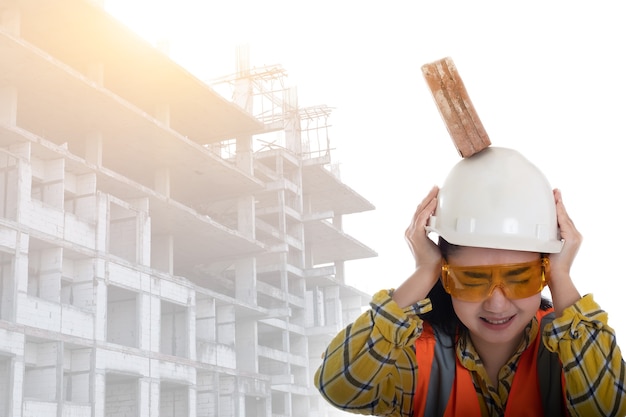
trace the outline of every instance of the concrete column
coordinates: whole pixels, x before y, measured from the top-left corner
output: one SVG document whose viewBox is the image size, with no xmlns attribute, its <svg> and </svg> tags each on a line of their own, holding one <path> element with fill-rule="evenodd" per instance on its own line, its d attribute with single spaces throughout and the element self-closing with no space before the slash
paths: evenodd
<svg viewBox="0 0 626 417">
<path fill-rule="evenodd" d="M 97 350 L 94 354 L 94 369 L 92 377 L 92 386 L 91 390 L 92 406 L 92 417 L 105 417 L 106 407 L 106 399 L 105 395 L 106 383 L 106 372 L 102 369 L 95 369 L 95 365 L 96 361 L 95 357 L 97 353 Z M 100 354 L 104 356 L 104 353 Z"/>
<path fill-rule="evenodd" d="M 339 286 L 333 286 L 331 287 L 325 287 L 324 290 L 325 301 L 324 305 L 325 317 L 325 325 L 330 326 L 336 325 L 341 326 L 343 321 L 342 314 L 340 290 Z"/>
<path fill-rule="evenodd" d="M 17 123 L 17 97 L 18 95 L 16 86 L 2 86 L 0 89 L 0 124 L 4 124 L 10 126 L 15 126 Z"/>
<path fill-rule="evenodd" d="M 278 228 L 281 234 L 287 234 L 287 224 L 285 208 L 287 207 L 287 203 L 286 194 L 285 190 L 278 190 L 277 193 L 278 202 L 277 202 L 279 209 L 280 207 L 280 212 L 278 216 Z"/>
<path fill-rule="evenodd" d="M 57 342 L 53 342 L 56 347 L 56 391 L 55 398 L 58 404 L 60 410 L 62 411 L 63 405 L 65 399 L 63 395 L 64 391 L 63 383 L 64 375 L 64 343 L 61 341 Z"/>
<path fill-rule="evenodd" d="M 236 166 L 240 169 L 249 174 L 252 175 L 254 171 L 253 162 L 254 164 L 254 159 L 252 143 L 252 136 L 243 136 L 236 139 Z"/>
<path fill-rule="evenodd" d="M 257 321 L 253 319 L 238 319 L 236 323 L 236 337 L 237 369 L 248 372 L 254 373 L 258 373 L 258 356 L 257 352 L 258 342 L 258 332 Z"/>
<path fill-rule="evenodd" d="M 150 308 L 151 319 L 149 325 L 150 325 L 151 341 L 151 345 L 149 348 L 151 352 L 161 352 L 161 333 L 162 329 L 161 310 L 162 305 L 159 297 L 155 296 L 150 299 L 151 303 Z M 159 294 L 155 289 L 154 294 Z"/>
<path fill-rule="evenodd" d="M 134 199 L 128 202 L 137 208 L 136 221 L 136 229 L 137 237 L 136 242 L 137 246 L 136 251 L 136 262 L 141 265 L 150 266 L 151 238 L 151 219 L 149 215 L 149 198 L 145 197 L 146 198 Z"/>
<path fill-rule="evenodd" d="M 158 334 L 158 330 L 153 325 L 152 318 L 153 320 L 152 311 L 152 304 L 159 301 L 155 299 L 149 294 L 144 292 L 140 292 L 137 297 L 138 303 L 137 309 L 138 331 L 137 329 L 138 337 L 138 348 L 147 351 L 151 350 L 151 334 L 156 331 Z"/>
<path fill-rule="evenodd" d="M 304 257 L 304 268 L 311 268 L 315 265 L 315 261 L 316 261 L 314 258 L 312 249 L 310 245 L 307 245 L 303 243 L 304 249 L 303 253 Z"/>
<path fill-rule="evenodd" d="M 256 258 L 249 258 L 237 261 L 235 266 L 236 276 L 235 280 L 236 294 L 236 298 L 249 303 L 256 305 L 257 300 L 256 287 Z M 238 231 L 251 239 L 255 239 L 255 207 L 254 196 L 241 196 L 238 200 Z M 237 166 L 252 175 L 253 171 L 252 137 L 237 138 Z"/>
<path fill-rule="evenodd" d="M 160 416 L 160 385 L 159 380 L 154 377 L 150 379 L 150 390 L 148 399 L 149 403 L 149 412 L 148 417 L 156 417 Z"/>
<path fill-rule="evenodd" d="M 246 403 L 245 399 L 245 395 L 237 390 L 236 390 L 234 394 L 235 414 L 236 417 L 247 417 L 246 409 L 245 407 Z"/>
<path fill-rule="evenodd" d="M 191 385 L 190 385 L 188 389 L 188 416 L 191 417 L 196 417 L 197 415 L 197 390 L 195 386 Z"/>
<path fill-rule="evenodd" d="M 345 261 L 335 261 L 335 272 L 336 278 L 339 282 L 344 283 L 345 283 Z"/>
<path fill-rule="evenodd" d="M 11 387 L 9 395 L 9 403 L 7 406 L 7 416 L 22 416 L 22 404 L 24 396 L 24 356 L 11 359 L 11 374 L 9 387 Z"/>
<path fill-rule="evenodd" d="M 255 238 L 255 205 L 254 196 L 249 195 L 239 197 L 238 202 L 238 231 L 247 236 L 253 239 Z M 236 155 L 237 167 L 241 169 L 248 174 L 253 175 L 253 166 L 252 137 L 249 136 L 245 137 L 237 138 L 237 148 Z"/>
<path fill-rule="evenodd" d="M 96 342 L 106 342 L 107 314 L 107 286 L 104 280 L 96 278 L 94 281 L 95 304 L 94 335 Z"/>
<path fill-rule="evenodd" d="M 109 212 L 108 208 L 109 204 L 109 199 L 107 194 L 98 193 L 96 201 L 96 237 L 95 248 L 97 252 L 103 253 L 107 252 L 108 229 L 109 219 Z"/>
<path fill-rule="evenodd" d="M 158 406 L 154 407 L 151 400 L 152 399 L 151 378 L 139 378 L 138 383 L 137 413 L 139 416 L 154 417 L 158 416 Z"/>
<path fill-rule="evenodd" d="M 245 236 L 255 240 L 255 230 L 255 204 L 253 196 L 243 196 L 238 199 L 238 231 Z"/>
<path fill-rule="evenodd" d="M 26 294 L 28 289 L 28 263 L 29 235 L 21 232 L 17 232 L 16 237 L 16 245 L 14 263 L 14 272 L 15 292 L 18 293 Z M 21 304 L 17 303 L 16 307 L 19 309 Z M 17 300 L 19 296 L 15 298 Z"/>
<path fill-rule="evenodd" d="M 146 266 L 150 266 L 151 258 L 151 219 L 147 210 L 138 212 L 137 224 L 138 230 L 138 250 L 137 252 L 138 256 L 137 263 Z"/>
<path fill-rule="evenodd" d="M 169 198 L 171 195 L 170 181 L 171 171 L 169 167 L 161 167 L 155 172 L 154 189 L 155 191 Z"/>
<path fill-rule="evenodd" d="M 248 258 L 246 259 L 242 259 L 235 262 L 235 295 L 237 299 L 256 306 L 257 300 L 256 269 L 256 262 L 255 258 Z"/>
<path fill-rule="evenodd" d="M 3 185 L 3 194 L 0 205 L 0 217 L 10 220 L 17 220 L 19 209 L 21 191 L 20 186 L 23 182 L 20 177 L 22 175 L 22 165 L 26 163 L 5 153 L 0 154 L 1 161 L 0 174 L 0 180 Z"/>
<path fill-rule="evenodd" d="M 103 141 L 103 135 L 101 131 L 98 131 L 89 133 L 85 140 L 85 158 L 87 162 L 92 164 L 98 167 L 102 167 Z"/>
<path fill-rule="evenodd" d="M 161 326 L 161 306 L 160 299 L 158 295 L 160 291 L 158 284 L 159 279 L 155 277 L 151 277 L 153 284 L 150 300 L 145 300 L 150 303 L 149 310 L 150 319 L 148 323 L 150 327 L 149 330 L 145 329 L 142 332 L 148 331 L 149 335 L 149 346 L 145 349 L 148 349 L 152 352 L 159 352 L 160 348 L 160 340 L 161 334 L 160 330 Z"/>
<path fill-rule="evenodd" d="M 105 417 L 106 407 L 106 396 L 104 395 L 106 388 L 106 374 L 104 370 L 95 370 L 93 376 L 92 383 L 93 385 L 91 391 L 92 391 L 91 398 L 93 398 L 93 406 L 92 404 L 93 411 L 92 416 L 97 417 Z"/>
<path fill-rule="evenodd" d="M 191 360 L 196 360 L 197 353 L 196 352 L 196 293 L 190 290 L 190 294 L 188 299 L 187 312 L 186 317 L 187 315 L 187 357 Z"/>
</svg>

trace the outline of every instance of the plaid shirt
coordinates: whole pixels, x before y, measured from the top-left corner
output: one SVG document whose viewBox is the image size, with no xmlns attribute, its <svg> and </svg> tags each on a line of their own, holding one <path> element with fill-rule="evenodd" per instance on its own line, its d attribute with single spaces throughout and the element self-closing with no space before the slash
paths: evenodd
<svg viewBox="0 0 626 417">
<path fill-rule="evenodd" d="M 402 310 L 391 298 L 389 291 L 383 290 L 375 294 L 370 304 L 371 308 L 338 334 L 326 349 L 322 363 L 315 375 L 315 384 L 324 398 L 336 407 L 354 413 L 385 416 L 414 417 L 412 411 L 418 365 L 414 345 L 422 331 L 422 320 L 417 316 L 433 309 L 428 298 Z M 601 310 L 591 295 L 586 295 L 544 328 L 543 341 L 549 351 L 557 352 L 562 363 L 565 377 L 568 410 L 572 416 L 626 416 L 626 368 L 613 331 L 607 324 L 607 314 Z M 489 384 L 485 369 L 470 339 L 461 340 L 457 345 L 457 355 L 463 366 L 470 370 L 484 416 L 503 415 L 508 395 L 521 353 L 537 336 L 539 325 L 534 318 L 527 328 L 524 338 L 515 354 L 501 370 L 497 388 Z"/>
</svg>

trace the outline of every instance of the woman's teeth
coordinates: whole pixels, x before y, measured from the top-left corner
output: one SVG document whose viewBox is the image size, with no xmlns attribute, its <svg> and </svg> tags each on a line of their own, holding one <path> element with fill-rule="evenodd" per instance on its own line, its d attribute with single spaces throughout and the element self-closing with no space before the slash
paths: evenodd
<svg viewBox="0 0 626 417">
<path fill-rule="evenodd" d="M 481 318 L 485 321 L 490 324 L 499 325 L 499 324 L 503 324 L 507 322 L 513 318 L 511 317 L 507 318 L 506 318 L 498 320 L 492 320 L 485 318 Z"/>
</svg>

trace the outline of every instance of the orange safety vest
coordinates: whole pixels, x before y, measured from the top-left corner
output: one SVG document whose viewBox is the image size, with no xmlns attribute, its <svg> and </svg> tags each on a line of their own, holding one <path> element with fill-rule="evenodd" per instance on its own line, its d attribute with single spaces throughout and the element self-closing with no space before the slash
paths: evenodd
<svg viewBox="0 0 626 417">
<path fill-rule="evenodd" d="M 417 417 L 425 416 L 430 417 L 481 417 L 481 412 L 477 393 L 469 370 L 462 366 L 457 356 L 454 341 L 447 335 L 435 329 L 428 323 L 424 322 L 423 334 L 415 342 L 417 363 L 419 368 L 413 410 L 413 415 Z M 548 311 L 539 310 L 536 316 L 541 325 L 540 332 L 532 343 L 521 355 L 508 398 L 504 417 L 543 416 L 549 417 L 558 416 L 567 416 L 564 400 L 564 377 L 561 364 L 556 354 L 548 351 L 541 341 L 541 329 L 555 317 Z"/>
</svg>

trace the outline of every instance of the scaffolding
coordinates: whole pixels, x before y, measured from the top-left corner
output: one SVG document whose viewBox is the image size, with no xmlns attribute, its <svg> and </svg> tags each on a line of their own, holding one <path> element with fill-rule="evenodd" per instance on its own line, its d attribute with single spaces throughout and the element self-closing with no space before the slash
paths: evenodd
<svg viewBox="0 0 626 417">
<path fill-rule="evenodd" d="M 287 87 L 286 82 L 288 75 L 286 70 L 280 65 L 270 65 L 261 67 L 241 68 L 235 73 L 227 76 L 212 80 L 211 85 L 263 123 L 265 127 L 264 132 L 254 136 L 254 151 L 261 151 L 280 148 L 295 152 L 297 156 L 305 159 L 318 158 L 330 158 L 332 149 L 329 130 L 331 126 L 329 121 L 333 108 L 325 104 L 300 108 L 297 103 L 297 94 L 294 87 Z M 285 137 L 285 130 L 291 125 L 297 126 L 294 136 L 300 140 L 299 146 L 289 146 Z M 239 67 L 246 65 L 247 59 L 239 52 Z M 229 93 L 224 93 L 223 85 L 227 85 Z"/>
</svg>

